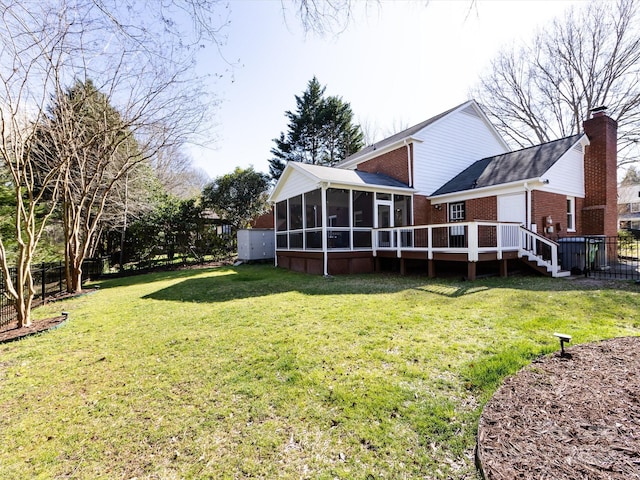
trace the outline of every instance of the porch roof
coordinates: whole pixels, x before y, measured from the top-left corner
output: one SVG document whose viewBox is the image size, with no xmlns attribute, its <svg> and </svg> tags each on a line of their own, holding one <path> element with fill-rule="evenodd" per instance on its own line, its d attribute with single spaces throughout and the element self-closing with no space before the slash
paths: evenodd
<svg viewBox="0 0 640 480">
<path fill-rule="evenodd" d="M 362 171 L 315 165 L 298 162 L 289 162 L 269 199 L 271 201 L 278 201 L 281 195 L 281 189 L 287 178 L 294 174 L 300 175 L 318 188 L 322 184 L 327 184 L 336 187 L 359 188 L 369 190 L 381 190 L 387 192 L 401 191 L 404 194 L 411 195 L 415 190 L 404 183 L 392 177 L 383 174 L 363 172 Z M 295 194 L 304 193 L 300 191 Z"/>
<path fill-rule="evenodd" d="M 581 140 L 585 134 L 581 133 L 539 145 L 479 160 L 470 166 L 437 190 L 431 196 L 435 196 L 516 182 L 539 178 L 553 166 L 561 157 Z"/>
</svg>

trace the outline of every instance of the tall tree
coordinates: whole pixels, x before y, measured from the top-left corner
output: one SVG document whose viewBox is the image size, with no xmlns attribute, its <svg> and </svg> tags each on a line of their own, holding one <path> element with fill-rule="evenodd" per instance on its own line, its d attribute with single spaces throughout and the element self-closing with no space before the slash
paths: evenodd
<svg viewBox="0 0 640 480">
<path fill-rule="evenodd" d="M 558 19 L 539 31 L 531 43 L 503 50 L 491 63 L 489 73 L 483 77 L 471 93 L 483 106 L 502 134 L 515 145 L 524 147 L 577 133 L 582 130 L 582 122 L 588 118 L 591 109 L 605 105 L 619 126 L 619 165 L 640 160 L 640 36 L 640 22 L 639 3 L 632 0 L 618 0 L 614 2 L 593 1 L 570 9 L 562 19 Z"/>
<path fill-rule="evenodd" d="M 105 213 L 117 190 L 117 185 L 124 182 L 125 195 L 128 195 L 129 174 L 137 166 L 143 163 L 145 158 L 132 132 L 132 128 L 109 102 L 108 97 L 97 90 L 92 81 L 76 81 L 72 87 L 55 98 L 43 143 L 51 154 L 51 159 L 64 159 L 64 180 L 61 187 L 62 216 L 65 240 L 65 258 L 67 289 L 74 293 L 81 289 L 82 264 L 95 240 Z"/>
<path fill-rule="evenodd" d="M 269 160 L 270 166 L 270 173 L 273 179 L 278 179 L 288 161 L 331 166 L 363 147 L 363 135 L 359 125 L 354 124 L 353 115 L 350 104 L 335 96 L 325 97 L 325 89 L 314 76 L 301 96 L 295 96 L 297 108 L 295 112 L 286 111 L 285 115 L 289 121 L 287 134 L 281 132 L 280 136 L 274 140 L 275 146 L 271 151 L 273 158 Z"/>
<path fill-rule="evenodd" d="M 269 179 L 267 175 L 255 171 L 252 167 L 245 169 L 237 167 L 233 172 L 219 177 L 203 189 L 202 198 L 202 203 L 205 208 L 210 208 L 236 229 L 246 228 L 254 218 L 266 212 L 267 208 L 266 202 Z"/>
<path fill-rule="evenodd" d="M 3 274 L 6 294 L 15 300 L 18 326 L 29 326 L 31 322 L 31 308 L 34 292 L 31 264 L 48 219 L 54 213 L 63 164 L 62 161 L 50 162 L 47 169 L 43 169 L 41 164 L 50 153 L 41 150 L 37 141 L 43 124 L 46 120 L 45 110 L 49 92 L 57 92 L 59 66 L 64 63 L 68 53 L 64 46 L 73 28 L 60 28 L 60 23 L 53 10 L 40 9 L 40 16 L 11 4 L 0 2 L 3 14 L 0 19 L 0 37 L 2 41 L 0 52 L 0 123 L 2 130 L 0 137 L 0 162 L 8 197 L 4 206 L 10 206 L 11 212 L 4 211 L 3 216 L 11 221 L 10 231 L 3 229 L 0 233 L 0 268 Z M 10 257 L 5 247 L 5 236 L 15 247 L 14 254 Z M 37 15 L 38 27 L 25 29 L 25 25 L 32 25 Z M 15 266 L 15 280 L 10 271 Z"/>
</svg>

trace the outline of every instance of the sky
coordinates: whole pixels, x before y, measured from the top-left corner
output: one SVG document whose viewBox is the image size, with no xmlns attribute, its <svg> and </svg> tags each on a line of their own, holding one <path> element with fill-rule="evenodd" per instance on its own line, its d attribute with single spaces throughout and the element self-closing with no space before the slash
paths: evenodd
<svg viewBox="0 0 640 480">
<path fill-rule="evenodd" d="M 304 32 L 294 12 L 295 6 L 287 0 L 231 0 L 227 11 L 230 24 L 225 28 L 226 42 L 219 50 L 205 49 L 199 61 L 199 73 L 212 76 L 211 87 L 220 102 L 211 121 L 214 125 L 210 147 L 192 147 L 189 152 L 196 167 L 204 170 L 212 179 L 231 172 L 237 167 L 254 169 L 266 173 L 274 138 L 287 131 L 286 110 L 295 110 L 295 95 L 301 95 L 314 75 L 326 89 L 325 95 L 337 95 L 350 104 L 357 123 L 361 124 L 371 141 L 377 141 L 469 100 L 469 89 L 474 86 L 500 49 L 531 40 L 537 29 L 549 23 L 578 1 L 528 0 L 505 0 L 355 1 L 353 17 L 346 30 L 338 34 L 321 36 Z"/>
</svg>

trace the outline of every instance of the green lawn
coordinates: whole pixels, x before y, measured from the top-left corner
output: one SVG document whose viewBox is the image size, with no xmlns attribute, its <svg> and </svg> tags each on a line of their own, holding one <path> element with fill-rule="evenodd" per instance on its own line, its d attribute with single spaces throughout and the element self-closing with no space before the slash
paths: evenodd
<svg viewBox="0 0 640 480">
<path fill-rule="evenodd" d="M 70 311 L 69 322 L 54 331 L 0 346 L 0 479 L 26 478 L 123 479 L 229 478 L 353 479 L 476 478 L 472 457 L 477 422 L 481 409 L 503 378 L 539 355 L 559 349 L 554 330 L 573 335 L 573 344 L 640 333 L 638 287 L 631 282 L 602 287 L 586 280 L 532 278 L 488 279 L 471 282 L 377 275 L 325 278 L 282 271 L 266 265 L 161 273 L 101 282 L 101 291 L 35 310 L 39 319 Z"/>
</svg>

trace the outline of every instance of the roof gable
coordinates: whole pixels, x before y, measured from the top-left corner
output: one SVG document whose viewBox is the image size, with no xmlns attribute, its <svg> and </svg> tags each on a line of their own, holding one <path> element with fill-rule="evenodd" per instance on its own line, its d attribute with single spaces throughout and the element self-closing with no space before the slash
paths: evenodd
<svg viewBox="0 0 640 480">
<path fill-rule="evenodd" d="M 419 142 L 423 141 L 415 136 L 427 129 L 444 118 L 459 112 L 469 112 L 471 109 L 484 122 L 489 130 L 504 147 L 505 152 L 509 148 L 493 125 L 486 116 L 475 100 L 470 100 L 448 110 L 411 127 L 372 144 L 351 155 L 336 165 L 339 168 L 351 168 L 364 161 L 397 147 L 405 141 Z M 463 135 L 462 131 L 459 135 Z"/>
<path fill-rule="evenodd" d="M 493 186 L 538 178 L 546 172 L 568 151 L 581 140 L 584 134 L 578 134 L 535 146 L 479 160 L 464 170 L 433 193 L 434 196 Z"/>
<path fill-rule="evenodd" d="M 410 187 L 405 183 L 384 174 L 373 173 L 316 165 L 308 164 L 297 162 L 288 162 L 279 180 L 269 198 L 269 201 L 278 201 L 281 196 L 285 184 L 292 183 L 292 178 L 296 176 L 304 177 L 305 182 L 301 182 L 300 185 L 305 185 L 306 191 L 309 191 L 309 185 L 313 185 L 317 189 L 323 182 L 335 186 L 340 186 L 360 188 L 375 188 L 390 190 L 400 189 L 411 191 Z M 295 193 L 297 194 L 304 193 L 303 190 Z"/>
</svg>

